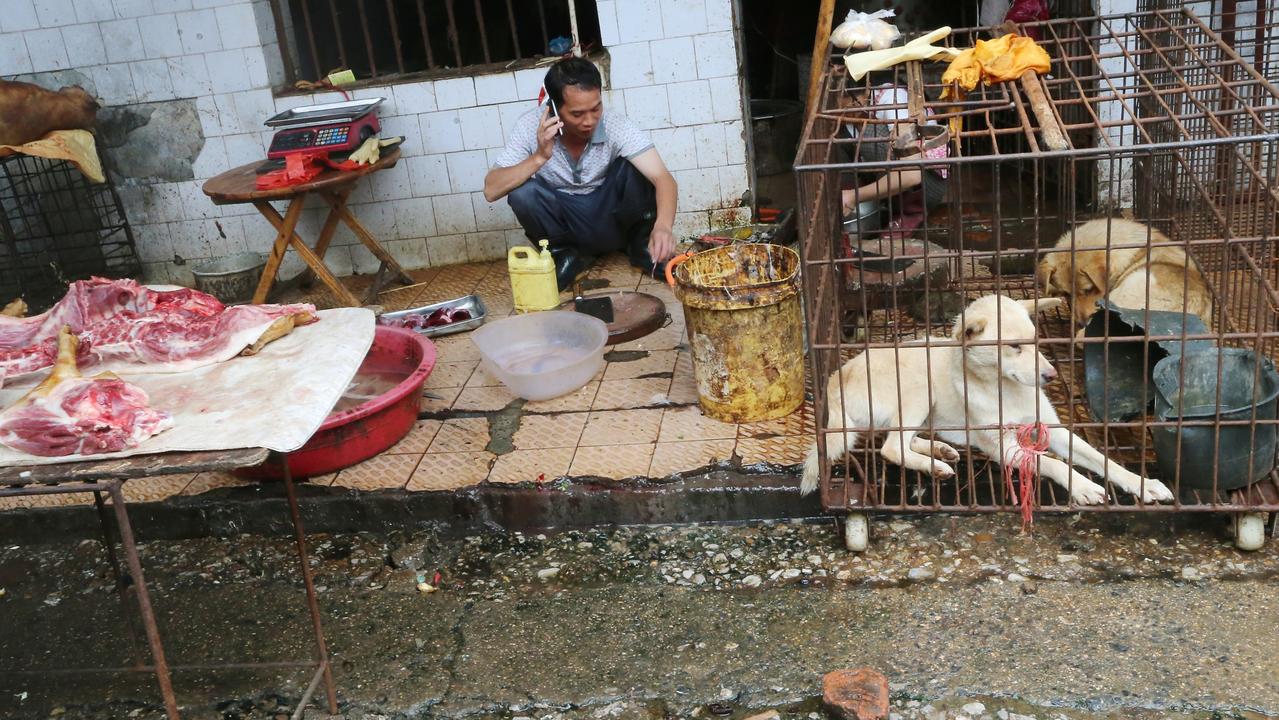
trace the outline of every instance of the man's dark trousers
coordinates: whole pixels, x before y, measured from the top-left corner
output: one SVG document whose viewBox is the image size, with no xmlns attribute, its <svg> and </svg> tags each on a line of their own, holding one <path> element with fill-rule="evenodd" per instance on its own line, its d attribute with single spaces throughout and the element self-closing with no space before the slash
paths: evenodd
<svg viewBox="0 0 1279 720">
<path fill-rule="evenodd" d="M 610 166 L 602 185 L 590 193 L 576 195 L 558 191 L 535 175 L 506 196 L 510 205 L 533 245 L 546 238 L 556 260 L 557 274 L 562 289 L 572 282 L 576 267 L 585 269 L 593 257 L 616 251 L 627 251 L 631 264 L 652 275 L 655 269 L 647 247 L 656 217 L 655 187 L 625 158 L 617 158 Z"/>
</svg>

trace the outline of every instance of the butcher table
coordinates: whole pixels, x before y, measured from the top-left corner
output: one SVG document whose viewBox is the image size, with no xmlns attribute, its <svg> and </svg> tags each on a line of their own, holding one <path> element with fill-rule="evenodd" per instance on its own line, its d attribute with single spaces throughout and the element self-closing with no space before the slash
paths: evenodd
<svg viewBox="0 0 1279 720">
<path fill-rule="evenodd" d="M 293 714 L 294 720 L 301 717 L 319 684 L 324 681 L 329 714 L 338 713 L 335 692 L 294 484 L 284 458 L 279 458 L 284 469 L 283 478 L 315 641 L 314 660 L 212 665 L 170 664 L 164 653 L 163 642 L 144 577 L 122 487 L 129 479 L 171 474 L 225 471 L 262 464 L 271 452 L 264 448 L 234 450 L 162 453 L 115 459 L 22 467 L 0 467 L 0 498 L 9 497 L 92 492 L 100 521 L 106 551 L 125 610 L 128 632 L 135 644 L 135 664 L 117 670 L 154 673 L 169 720 L 178 720 L 180 716 L 171 679 L 172 670 L 201 670 L 303 667 L 314 670 L 309 683 Z M 137 637 L 126 603 L 130 591 L 135 596 L 150 651 L 152 664 L 145 664 L 136 649 Z M 109 496 L 127 566 L 127 575 L 121 573 L 103 494 Z M 105 668 L 2 670 L 8 674 L 47 674 L 57 672 L 97 672 Z"/>
<path fill-rule="evenodd" d="M 251 203 L 278 231 L 253 299 L 253 304 L 265 303 L 287 249 L 291 246 L 332 293 L 338 304 L 357 308 L 361 303 L 333 274 L 324 263 L 324 257 L 339 222 L 345 223 L 360 241 L 382 264 L 377 279 L 365 295 L 365 303 L 375 303 L 385 270 L 389 270 L 401 283 L 410 284 L 414 281 L 363 225 L 359 223 L 346 204 L 356 182 L 367 175 L 394 166 L 400 157 L 399 148 L 383 153 L 378 161 L 359 169 L 343 171 L 327 169 L 308 182 L 286 187 L 262 190 L 256 187 L 257 170 L 262 160 L 229 170 L 206 181 L 202 190 L 217 205 Z M 307 196 L 313 193 L 319 195 L 330 208 L 312 250 L 295 231 Z M 271 201 L 290 201 L 283 216 L 271 205 Z"/>
</svg>

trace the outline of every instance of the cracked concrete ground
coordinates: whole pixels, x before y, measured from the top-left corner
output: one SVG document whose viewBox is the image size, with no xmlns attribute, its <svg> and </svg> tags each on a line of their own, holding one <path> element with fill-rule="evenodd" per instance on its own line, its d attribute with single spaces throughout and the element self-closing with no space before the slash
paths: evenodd
<svg viewBox="0 0 1279 720">
<path fill-rule="evenodd" d="M 825 718 L 817 698 L 822 673 L 842 667 L 873 666 L 889 676 L 898 718 L 1254 718 L 1279 716 L 1279 599 L 1274 591 L 1279 559 L 1274 541 L 1259 553 L 1241 554 L 1230 546 L 1220 518 L 1040 517 L 1032 534 L 1022 535 L 1016 518 L 929 516 L 875 520 L 873 547 L 861 557 L 845 553 L 830 522 L 607 529 L 535 535 L 493 533 L 453 540 L 436 533 L 316 536 L 313 559 L 341 703 L 341 718 L 463 718 L 745 717 L 774 710 L 783 718 Z M 207 662 L 307 658 L 309 634 L 296 566 L 288 537 L 240 536 L 145 544 L 143 559 L 172 662 Z M 129 660 L 117 601 L 98 542 L 7 545 L 0 553 L 0 663 L 7 667 L 98 666 Z M 42 677 L 0 674 L 0 704 L 12 718 L 161 718 L 157 692 L 150 677 L 94 675 Z M 303 672 L 178 671 L 174 681 L 187 718 L 276 718 L 291 711 L 306 681 Z M 418 590 L 439 572 L 438 591 Z M 327 717 L 316 705 L 306 717 Z"/>
</svg>

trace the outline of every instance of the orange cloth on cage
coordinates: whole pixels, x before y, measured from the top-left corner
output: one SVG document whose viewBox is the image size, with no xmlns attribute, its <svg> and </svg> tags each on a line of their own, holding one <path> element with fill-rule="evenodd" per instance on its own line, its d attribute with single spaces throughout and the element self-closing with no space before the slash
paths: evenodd
<svg viewBox="0 0 1279 720">
<path fill-rule="evenodd" d="M 1047 52 L 1032 39 L 1011 33 L 990 41 L 978 40 L 973 48 L 965 49 L 951 63 L 943 75 L 942 82 L 947 86 L 942 93 L 942 99 L 949 99 L 952 95 L 951 82 L 957 82 L 962 90 L 959 95 L 975 88 L 979 81 L 988 84 L 1018 79 L 1027 69 L 1046 74 L 1051 68 L 1051 60 Z"/>
</svg>

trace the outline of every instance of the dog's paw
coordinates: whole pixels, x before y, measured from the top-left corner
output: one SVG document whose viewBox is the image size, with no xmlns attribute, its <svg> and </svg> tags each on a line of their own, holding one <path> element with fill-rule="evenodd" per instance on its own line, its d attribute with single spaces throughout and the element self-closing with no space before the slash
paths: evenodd
<svg viewBox="0 0 1279 720">
<path fill-rule="evenodd" d="M 1090 481 L 1082 481 L 1077 478 L 1074 481 L 1071 495 L 1074 503 L 1080 505 L 1092 505 L 1101 504 L 1106 501 L 1106 491 L 1102 486 Z"/>
<path fill-rule="evenodd" d="M 1142 495 L 1142 502 L 1147 504 L 1156 503 L 1171 502 L 1174 498 L 1172 491 L 1160 481 L 1152 478 L 1144 478 L 1144 491 Z"/>
<path fill-rule="evenodd" d="M 931 466 L 931 474 L 936 479 L 943 479 L 953 477 L 956 473 L 950 466 L 943 462 L 933 460 Z"/>
<path fill-rule="evenodd" d="M 934 447 L 937 452 L 937 457 L 948 462 L 958 462 L 960 459 L 960 454 L 955 448 L 943 442 L 938 441 L 934 441 Z"/>
</svg>

